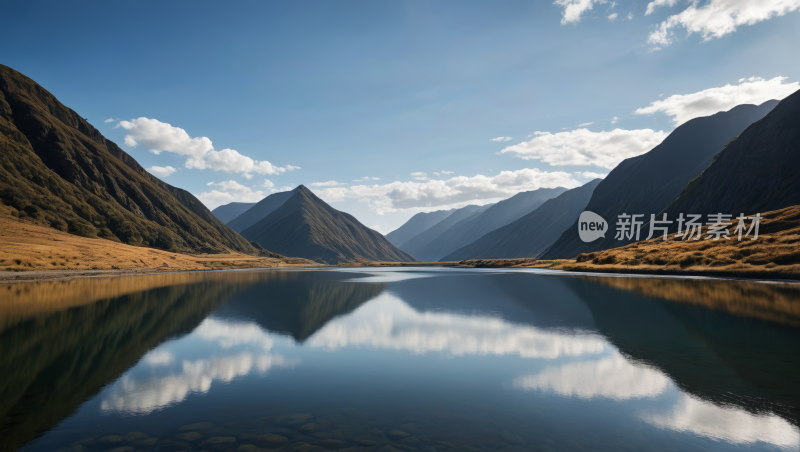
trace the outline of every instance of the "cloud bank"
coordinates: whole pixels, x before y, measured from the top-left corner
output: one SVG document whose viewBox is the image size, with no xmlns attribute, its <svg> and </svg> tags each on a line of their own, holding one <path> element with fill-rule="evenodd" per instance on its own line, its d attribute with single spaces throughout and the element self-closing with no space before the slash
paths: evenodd
<svg viewBox="0 0 800 452">
<path fill-rule="evenodd" d="M 663 141 L 669 133 L 650 129 L 630 130 L 616 129 L 609 131 L 593 132 L 584 128 L 571 131 L 555 133 L 545 132 L 535 132 L 535 137 L 531 140 L 504 148 L 500 153 L 509 154 L 526 160 L 537 159 L 554 166 L 568 165 L 583 166 L 596 166 L 611 169 L 618 165 L 622 160 L 644 154 Z"/>
<path fill-rule="evenodd" d="M 778 77 L 768 80 L 758 77 L 751 77 L 746 79 L 740 79 L 738 85 L 732 85 L 728 84 L 722 87 L 711 88 L 695 93 L 683 95 L 673 95 L 665 99 L 653 102 L 647 107 L 636 109 L 635 114 L 652 114 L 660 112 L 672 117 L 676 127 L 696 117 L 707 116 L 722 111 L 726 111 L 738 105 L 745 104 L 759 104 L 772 99 L 782 99 L 800 89 L 800 82 L 784 83 L 787 77 Z"/>
<path fill-rule="evenodd" d="M 232 149 L 215 150 L 210 139 L 206 137 L 197 137 L 193 138 L 183 129 L 152 119 L 142 117 L 129 121 L 120 121 L 116 127 L 121 127 L 128 132 L 124 139 L 125 146 L 135 147 L 141 144 L 157 155 L 163 152 L 169 152 L 187 157 L 185 167 L 192 169 L 209 169 L 215 171 L 223 171 L 229 173 L 241 173 L 249 178 L 253 173 L 269 175 L 278 174 L 300 168 L 295 166 L 278 167 L 265 160 L 259 161 L 243 155 Z"/>
<path fill-rule="evenodd" d="M 348 187 L 331 187 L 316 191 L 317 195 L 328 202 L 336 202 L 351 198 L 370 204 L 370 209 L 380 214 L 404 209 L 434 207 L 449 208 L 472 204 L 484 204 L 507 198 L 520 192 L 544 188 L 564 187 L 573 188 L 582 185 L 568 173 L 558 171 L 550 172 L 526 168 L 514 171 L 504 171 L 494 176 L 477 175 L 472 177 L 460 176 L 442 180 L 430 179 L 406 182 L 398 181 L 382 185 L 356 185 Z"/>
<path fill-rule="evenodd" d="M 800 9 L 800 0 L 711 0 L 700 7 L 698 1 L 691 2 L 690 6 L 680 13 L 669 17 L 659 25 L 657 29 L 649 35 L 648 41 L 651 45 L 664 46 L 673 43 L 675 39 L 673 30 L 677 28 L 685 28 L 688 35 L 695 33 L 701 34 L 705 40 L 709 40 L 727 35 L 736 31 L 737 27 L 744 25 L 752 25 Z M 658 6 L 667 5 L 671 6 L 675 4 L 676 0 L 657 0 L 648 4 L 646 14 L 650 14 Z"/>
</svg>

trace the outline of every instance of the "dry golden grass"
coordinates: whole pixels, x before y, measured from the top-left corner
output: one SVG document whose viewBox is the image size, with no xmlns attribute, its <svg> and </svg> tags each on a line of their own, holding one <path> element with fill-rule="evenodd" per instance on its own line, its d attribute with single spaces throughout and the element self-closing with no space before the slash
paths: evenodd
<svg viewBox="0 0 800 452">
<path fill-rule="evenodd" d="M 460 265 L 472 267 L 519 268 L 547 268 L 573 271 L 623 273 L 725 276 L 774 279 L 800 279 L 800 205 L 762 214 L 759 237 L 753 241 L 748 237 L 739 242 L 735 237 L 728 240 L 681 240 L 672 233 L 665 242 L 660 238 L 642 241 L 621 247 L 599 252 L 582 254 L 573 260 L 542 261 L 534 259 L 478 260 L 461 261 Z M 735 224 L 728 229 L 733 233 Z"/>
<path fill-rule="evenodd" d="M 262 268 L 292 266 L 319 266 L 314 261 L 298 258 L 285 258 L 281 259 L 253 256 L 235 253 L 227 254 L 208 254 L 194 255 L 174 253 L 150 248 L 132 246 L 97 238 L 87 238 L 73 235 L 50 228 L 29 223 L 0 213 L 0 271 L 93 270 L 138 270 L 167 271 L 190 270 L 211 270 L 241 268 Z"/>
</svg>

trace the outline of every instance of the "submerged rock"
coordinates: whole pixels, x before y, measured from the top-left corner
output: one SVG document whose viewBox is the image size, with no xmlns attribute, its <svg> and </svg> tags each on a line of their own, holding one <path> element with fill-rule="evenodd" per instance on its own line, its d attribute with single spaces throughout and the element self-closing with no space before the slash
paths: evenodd
<svg viewBox="0 0 800 452">
<path fill-rule="evenodd" d="M 102 437 L 97 441 L 101 442 L 106 443 L 112 443 L 119 442 L 123 441 L 123 437 L 118 435 L 110 435 Z"/>
<path fill-rule="evenodd" d="M 149 435 L 145 433 L 141 432 L 128 432 L 124 437 L 125 442 L 138 443 L 150 437 L 149 436 Z"/>
<path fill-rule="evenodd" d="M 177 430 L 181 431 L 192 430 L 192 431 L 197 430 L 208 430 L 214 428 L 215 424 L 208 422 L 202 422 L 200 423 L 190 424 L 182 426 Z"/>
<path fill-rule="evenodd" d="M 397 429 L 393 429 L 387 433 L 387 436 L 394 439 L 401 439 L 410 436 L 407 432 Z"/>
<path fill-rule="evenodd" d="M 260 435 L 256 437 L 256 441 L 263 442 L 277 444 L 283 443 L 288 441 L 288 438 L 275 434 L 263 434 L 265 435 Z"/>
<path fill-rule="evenodd" d="M 202 438 L 204 436 L 203 435 L 197 432 L 186 432 L 188 433 L 183 433 L 175 435 L 175 438 L 179 439 L 179 440 L 191 442 L 196 441 Z"/>
</svg>

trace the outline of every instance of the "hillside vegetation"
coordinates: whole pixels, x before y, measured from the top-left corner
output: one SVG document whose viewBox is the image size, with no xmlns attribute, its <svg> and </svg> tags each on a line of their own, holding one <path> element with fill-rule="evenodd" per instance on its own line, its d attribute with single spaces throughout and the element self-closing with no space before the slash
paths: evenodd
<svg viewBox="0 0 800 452">
<path fill-rule="evenodd" d="M 84 237 L 98 237 L 120 243 L 158 248 L 168 251 L 258 254 L 262 251 L 222 223 L 192 194 L 163 182 L 149 173 L 114 143 L 106 139 L 82 117 L 62 104 L 50 93 L 29 78 L 10 68 L 0 65 L 0 203 L 8 207 L 10 215 L 65 232 Z"/>
</svg>

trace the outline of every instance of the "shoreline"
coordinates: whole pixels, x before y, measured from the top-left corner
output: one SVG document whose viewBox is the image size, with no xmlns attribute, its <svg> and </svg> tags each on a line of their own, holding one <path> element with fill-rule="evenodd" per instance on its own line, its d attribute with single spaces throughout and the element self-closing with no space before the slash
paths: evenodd
<svg viewBox="0 0 800 452">
<path fill-rule="evenodd" d="M 515 261 L 534 261 L 532 258 L 531 259 L 488 260 L 451 262 L 401 262 L 395 263 L 385 262 L 330 265 L 286 264 L 266 267 L 260 266 L 200 269 L 149 268 L 95 269 L 80 270 L 76 269 L 60 270 L 0 271 L 0 285 L 8 285 L 80 279 L 168 274 L 197 273 L 283 269 L 346 268 L 398 268 L 417 267 L 474 269 L 523 270 L 542 270 L 566 276 L 625 277 L 641 277 L 650 278 L 669 277 L 669 279 L 709 279 L 793 285 L 800 285 L 800 280 L 774 272 L 763 274 L 753 272 L 749 274 L 715 271 L 675 271 L 663 269 L 642 269 L 592 268 L 584 266 L 577 268 L 565 268 L 565 265 L 574 265 L 574 261 L 552 261 L 514 262 Z"/>
</svg>

